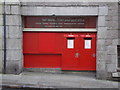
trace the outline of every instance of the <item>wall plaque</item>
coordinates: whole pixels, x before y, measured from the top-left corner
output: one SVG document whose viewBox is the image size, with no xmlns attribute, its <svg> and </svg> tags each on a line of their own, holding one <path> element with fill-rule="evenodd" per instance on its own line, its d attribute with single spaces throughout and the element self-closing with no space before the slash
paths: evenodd
<svg viewBox="0 0 120 90">
<path fill-rule="evenodd" d="M 86 16 L 82 17 L 84 16 L 27 16 L 25 17 L 24 18 L 24 27 L 27 28 L 96 28 L 96 18 L 98 17 Z"/>
</svg>

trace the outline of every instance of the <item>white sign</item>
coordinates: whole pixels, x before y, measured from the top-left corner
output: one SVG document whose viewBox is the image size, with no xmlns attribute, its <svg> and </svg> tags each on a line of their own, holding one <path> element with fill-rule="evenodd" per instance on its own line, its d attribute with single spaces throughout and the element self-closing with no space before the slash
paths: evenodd
<svg viewBox="0 0 120 90">
<path fill-rule="evenodd" d="M 67 40 L 67 48 L 74 48 L 74 40 Z"/>
<path fill-rule="evenodd" d="M 91 49 L 91 40 L 85 40 L 85 45 L 84 43 L 85 47 L 84 45 L 85 49 Z"/>
</svg>

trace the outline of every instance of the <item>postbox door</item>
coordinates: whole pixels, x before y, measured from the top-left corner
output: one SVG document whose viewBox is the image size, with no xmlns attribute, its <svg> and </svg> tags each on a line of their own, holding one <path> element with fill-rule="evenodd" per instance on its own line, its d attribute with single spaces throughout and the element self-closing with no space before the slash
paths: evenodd
<svg viewBox="0 0 120 90">
<path fill-rule="evenodd" d="M 79 56 L 79 42 L 78 44 L 79 40 L 77 36 L 76 38 L 76 35 L 72 35 L 74 36 L 70 35 L 73 37 L 64 37 L 63 44 L 63 49 L 62 64 L 62 70 L 70 70 L 68 69 L 72 70 L 73 68 L 77 68 L 79 65 L 79 60 L 78 62 Z"/>
<path fill-rule="evenodd" d="M 79 40 L 81 41 L 78 41 L 82 44 L 79 45 L 80 53 L 79 51 L 80 55 L 80 59 L 79 57 L 80 64 L 79 67 L 80 65 L 80 70 L 82 70 L 95 71 L 96 69 L 96 33 L 89 33 L 89 35 L 85 34 L 86 35 L 81 35 L 81 36 Z"/>
</svg>

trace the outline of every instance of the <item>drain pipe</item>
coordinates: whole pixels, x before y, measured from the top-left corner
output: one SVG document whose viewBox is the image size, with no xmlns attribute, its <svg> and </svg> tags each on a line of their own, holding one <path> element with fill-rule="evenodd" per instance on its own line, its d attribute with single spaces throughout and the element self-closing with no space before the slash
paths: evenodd
<svg viewBox="0 0 120 90">
<path fill-rule="evenodd" d="M 3 18 L 4 30 L 4 68 L 3 73 L 6 74 L 6 19 L 5 6 L 5 0 L 4 1 L 4 11 Z"/>
</svg>

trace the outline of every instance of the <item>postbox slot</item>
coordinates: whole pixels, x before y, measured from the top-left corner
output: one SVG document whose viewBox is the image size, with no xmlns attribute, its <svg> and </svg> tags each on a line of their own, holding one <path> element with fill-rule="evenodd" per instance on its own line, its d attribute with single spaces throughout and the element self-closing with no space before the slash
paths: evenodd
<svg viewBox="0 0 120 90">
<path fill-rule="evenodd" d="M 75 37 L 67 37 L 67 39 L 75 39 Z"/>
<path fill-rule="evenodd" d="M 83 39 L 88 40 L 92 40 L 92 38 L 90 37 L 86 37 Z"/>
</svg>

